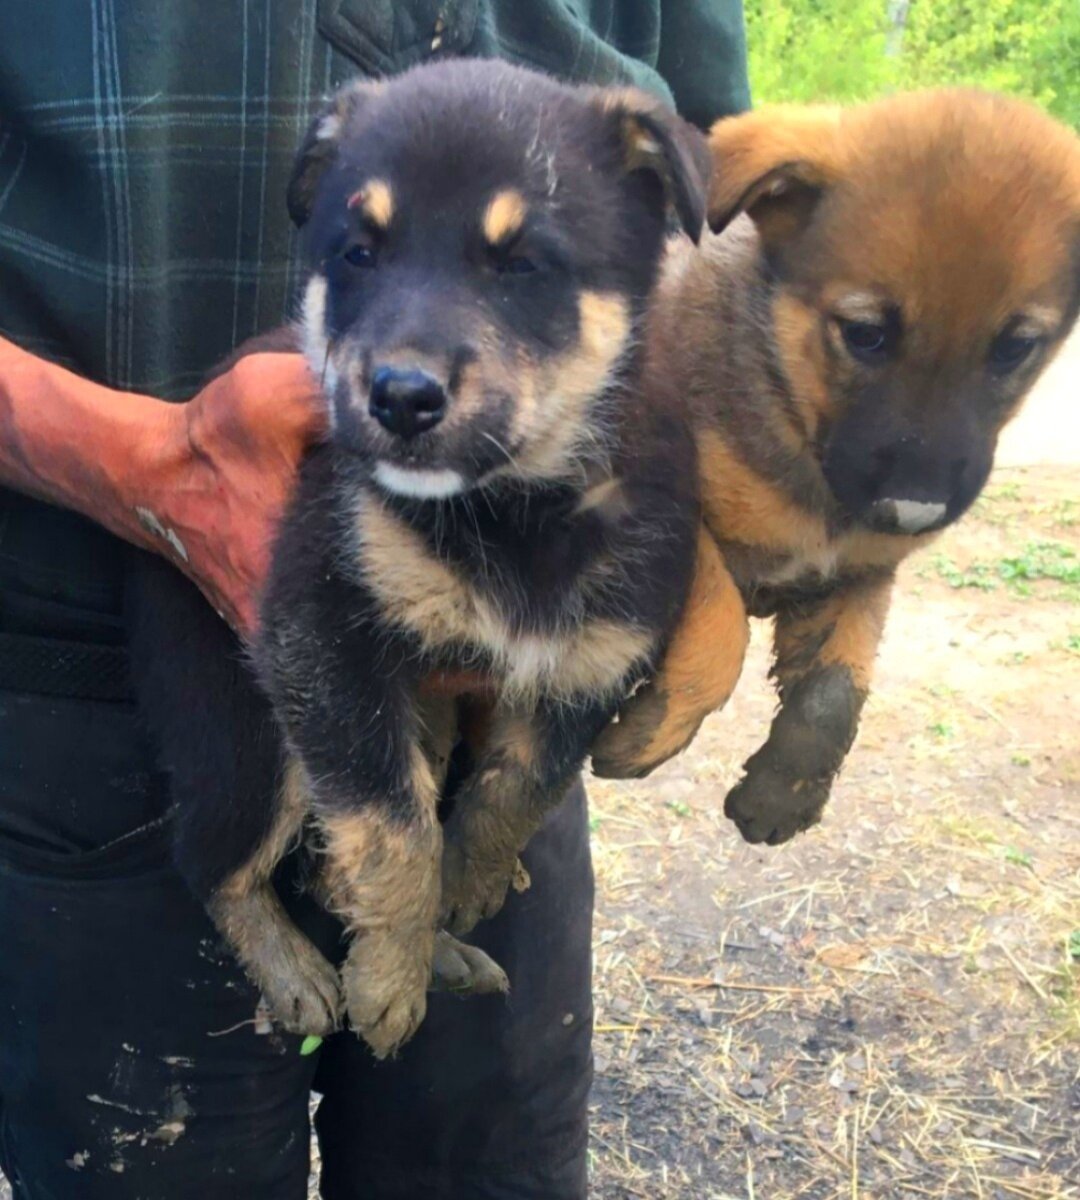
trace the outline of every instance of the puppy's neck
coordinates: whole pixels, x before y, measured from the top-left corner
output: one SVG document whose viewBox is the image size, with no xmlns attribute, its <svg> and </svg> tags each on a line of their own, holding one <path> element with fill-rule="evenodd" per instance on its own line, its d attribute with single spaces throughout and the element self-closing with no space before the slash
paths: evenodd
<svg viewBox="0 0 1080 1200">
<path fill-rule="evenodd" d="M 805 499 L 818 498 L 825 507 L 829 505 L 817 450 L 819 408 L 811 391 L 809 372 L 799 373 L 799 348 L 785 343 L 782 314 L 785 295 L 764 254 L 752 222 L 742 216 L 720 236 L 706 236 L 700 248 L 677 246 L 667 263 L 650 324 L 647 388 L 659 387 L 683 398 L 697 427 L 716 428 L 748 464 L 777 483 L 788 483 Z"/>
</svg>

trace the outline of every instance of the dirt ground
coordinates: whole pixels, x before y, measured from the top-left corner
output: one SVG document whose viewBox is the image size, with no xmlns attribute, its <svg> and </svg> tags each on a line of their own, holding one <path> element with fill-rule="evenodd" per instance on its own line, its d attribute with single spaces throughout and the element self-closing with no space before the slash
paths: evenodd
<svg viewBox="0 0 1080 1200">
<path fill-rule="evenodd" d="M 905 568 L 862 729 L 822 826 L 782 849 L 747 847 L 722 815 L 723 795 L 766 730 L 774 702 L 765 682 L 768 630 L 760 628 L 739 690 L 725 712 L 712 718 L 688 753 L 641 784 L 590 784 L 600 894 L 596 928 L 597 1076 L 594 1092 L 593 1193 L 596 1200 L 915 1200 L 923 1197 L 1046 1200 L 1080 1196 L 1080 468 L 1080 346 L 1078 342 L 1001 449 L 1001 465 L 973 514 Z"/>
</svg>

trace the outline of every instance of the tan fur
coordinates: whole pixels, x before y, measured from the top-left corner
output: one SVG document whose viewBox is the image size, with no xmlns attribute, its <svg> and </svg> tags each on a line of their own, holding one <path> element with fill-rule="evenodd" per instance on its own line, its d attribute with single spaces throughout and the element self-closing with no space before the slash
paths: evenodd
<svg viewBox="0 0 1080 1200">
<path fill-rule="evenodd" d="M 349 199 L 349 207 L 360 211 L 367 220 L 378 229 L 384 230 L 389 227 L 393 219 L 395 208 L 393 192 L 389 183 L 380 179 L 374 179 L 369 181 Z"/>
<path fill-rule="evenodd" d="M 440 839 L 435 813 L 436 792 L 430 767 L 418 756 L 417 771 L 424 795 L 424 814 L 418 822 L 400 824 L 382 810 L 371 809 L 333 814 L 321 813 L 318 819 L 324 857 L 325 894 L 331 906 L 357 935 L 402 925 L 424 926 L 429 920 L 433 923 L 436 868 Z"/>
<path fill-rule="evenodd" d="M 290 760 L 283 775 L 276 817 L 270 832 L 259 846 L 251 859 L 229 877 L 220 887 L 219 894 L 225 896 L 238 895 L 246 892 L 270 879 L 277 865 L 299 838 L 300 828 L 309 807 L 309 792 L 301 765 L 295 760 Z"/>
<path fill-rule="evenodd" d="M 482 222 L 483 235 L 490 246 L 496 247 L 504 245 L 513 239 L 520 231 L 527 215 L 527 205 L 523 196 L 514 189 L 506 189 L 495 194 L 490 201 L 483 215 Z"/>
<path fill-rule="evenodd" d="M 620 295 L 586 291 L 579 296 L 579 338 L 576 346 L 561 356 L 541 363 L 525 359 L 518 364 L 519 396 L 511 428 L 511 440 L 520 447 L 513 473 L 541 479 L 556 478 L 567 471 L 577 455 L 585 411 L 608 382 L 629 341 L 632 326 L 626 300 Z"/>
<path fill-rule="evenodd" d="M 728 698 L 739 676 L 748 638 L 747 618 L 741 596 L 714 541 L 703 528 L 699 534 L 694 578 L 687 606 L 689 620 L 680 625 L 665 657 L 670 666 L 668 678 L 675 695 L 689 695 L 718 707 Z M 710 627 L 696 630 L 695 622 L 700 619 L 709 620 Z M 680 640 L 687 649 L 695 647 L 693 655 L 680 655 Z"/>
<path fill-rule="evenodd" d="M 870 688 L 874 661 L 888 611 L 891 588 L 889 582 L 878 582 L 840 593 L 803 618 L 794 618 L 778 624 L 775 645 L 778 670 L 784 683 L 789 683 L 812 667 L 838 665 L 848 668 L 857 688 L 865 692 Z"/>
<path fill-rule="evenodd" d="M 417 745 L 412 758 L 412 789 L 417 801 L 415 817 L 408 822 L 400 822 L 381 808 L 370 807 L 359 811 L 318 813 L 318 821 L 322 837 L 324 897 L 329 907 L 343 918 L 352 939 L 342 975 L 350 1026 L 366 1040 L 378 1058 L 389 1056 L 416 1031 L 426 1012 L 426 993 L 433 969 L 436 919 L 439 904 L 442 834 L 436 814 L 437 790 L 431 768 Z"/>
<path fill-rule="evenodd" d="M 612 514 L 624 510 L 626 503 L 625 491 L 621 480 L 611 476 L 606 476 L 598 482 L 593 484 L 584 491 L 575 509 L 578 514 L 601 510 Z"/>
<path fill-rule="evenodd" d="M 662 762 L 685 748 L 696 732 L 704 715 L 726 704 L 738 680 L 749 639 L 748 619 L 742 597 L 712 536 L 703 526 L 699 534 L 694 576 L 683 619 L 666 648 L 661 679 L 638 693 L 620 716 L 620 721 L 602 735 L 593 748 L 593 763 L 598 775 L 616 777 L 634 774 L 634 762 Z"/>
<path fill-rule="evenodd" d="M 357 516 L 361 563 L 367 585 L 375 592 L 387 621 L 416 633 L 430 651 L 446 646 L 473 646 L 490 655 L 501 693 L 507 699 L 530 697 L 542 689 L 571 700 L 574 696 L 602 694 L 617 686 L 634 665 L 645 660 L 653 648 L 653 637 L 616 621 L 596 620 L 553 636 L 518 633 L 495 607 L 450 566 L 435 560 L 422 538 L 401 519 L 372 502 L 363 503 Z"/>
<path fill-rule="evenodd" d="M 290 1031 L 323 1036 L 335 1029 L 341 1005 L 336 971 L 296 926 L 285 911 L 271 881 L 273 871 L 298 836 L 309 805 L 309 792 L 300 764 L 293 760 L 286 767 L 274 825 L 251 859 L 222 883 L 208 904 L 208 911 L 249 975 L 263 993 L 278 1020 Z"/>
</svg>

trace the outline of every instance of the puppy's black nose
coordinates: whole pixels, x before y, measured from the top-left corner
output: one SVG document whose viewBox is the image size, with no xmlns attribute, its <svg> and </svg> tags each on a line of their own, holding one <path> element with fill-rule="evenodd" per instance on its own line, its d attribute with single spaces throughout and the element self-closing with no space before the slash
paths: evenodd
<svg viewBox="0 0 1080 1200">
<path fill-rule="evenodd" d="M 373 372 L 368 411 L 388 432 L 407 440 L 435 427 L 444 418 L 446 407 L 446 395 L 442 386 L 434 377 L 419 369 L 404 369 L 393 367 L 380 367 Z"/>
</svg>

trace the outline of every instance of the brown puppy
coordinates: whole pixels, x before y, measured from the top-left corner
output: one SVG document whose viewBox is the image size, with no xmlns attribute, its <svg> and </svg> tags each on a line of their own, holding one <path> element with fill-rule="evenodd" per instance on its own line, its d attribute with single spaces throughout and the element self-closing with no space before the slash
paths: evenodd
<svg viewBox="0 0 1080 1200">
<path fill-rule="evenodd" d="M 858 725 L 898 563 L 968 509 L 989 476 L 998 435 L 1074 324 L 1080 304 L 1080 139 L 1030 106 L 986 93 L 944 91 L 900 96 L 851 110 L 781 108 L 723 121 L 714 126 L 710 225 L 721 237 L 673 252 L 652 318 L 647 385 L 658 399 L 688 397 L 695 414 L 705 508 L 693 595 L 657 679 L 629 703 L 595 748 L 594 767 L 601 775 L 641 776 L 686 746 L 704 717 L 727 700 L 741 670 L 749 616 L 776 616 L 774 666 L 781 702 L 768 739 L 727 799 L 726 809 L 748 841 L 779 843 L 816 823 Z"/>
</svg>

